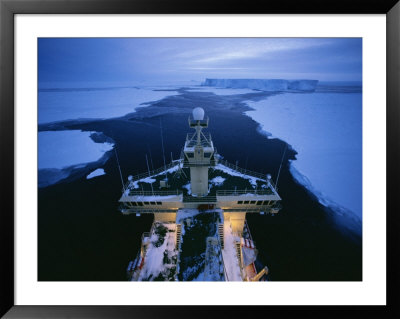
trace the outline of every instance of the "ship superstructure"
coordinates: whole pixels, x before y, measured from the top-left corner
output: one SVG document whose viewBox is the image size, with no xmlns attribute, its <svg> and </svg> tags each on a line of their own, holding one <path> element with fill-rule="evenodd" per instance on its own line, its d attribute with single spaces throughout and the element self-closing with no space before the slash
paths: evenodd
<svg viewBox="0 0 400 319">
<path fill-rule="evenodd" d="M 246 170 L 222 160 L 215 148 L 210 134 L 204 132 L 209 122 L 202 108 L 195 108 L 188 122 L 194 133 L 187 135 L 180 158 L 157 170 L 135 176 L 129 176 L 120 199 L 120 211 L 125 214 L 154 214 L 154 220 L 150 232 L 143 233 L 141 240 L 141 248 L 136 257 L 128 266 L 127 272 L 131 280 L 194 280 L 217 281 L 242 281 L 261 280 L 268 273 L 267 268 L 256 269 L 255 262 L 258 253 L 246 222 L 246 213 L 275 214 L 279 212 L 281 199 L 270 176 Z"/>
</svg>

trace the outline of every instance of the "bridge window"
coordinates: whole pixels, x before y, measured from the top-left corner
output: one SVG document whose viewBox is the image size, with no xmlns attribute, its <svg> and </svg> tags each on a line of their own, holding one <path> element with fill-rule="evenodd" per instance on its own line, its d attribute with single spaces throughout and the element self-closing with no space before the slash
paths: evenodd
<svg viewBox="0 0 400 319">
<path fill-rule="evenodd" d="M 264 200 L 263 205 L 268 205 L 269 203 L 269 201 L 265 201 Z"/>
<path fill-rule="evenodd" d="M 156 202 L 150 202 L 151 205 L 156 205 Z"/>
<path fill-rule="evenodd" d="M 162 205 L 162 202 L 156 202 L 157 205 Z"/>
<path fill-rule="evenodd" d="M 137 206 L 136 202 L 131 202 L 130 205 L 135 206 Z"/>
<path fill-rule="evenodd" d="M 238 201 L 237 204 L 243 204 L 243 201 Z"/>
<path fill-rule="evenodd" d="M 139 206 L 143 206 L 143 203 L 141 202 L 137 202 L 138 207 Z"/>
<path fill-rule="evenodd" d="M 244 201 L 244 204 L 249 204 L 249 201 Z"/>
<path fill-rule="evenodd" d="M 262 202 L 264 201 L 257 201 L 256 205 L 262 205 Z"/>
<path fill-rule="evenodd" d="M 257 202 L 255 201 L 251 201 L 250 204 L 255 204 Z"/>
<path fill-rule="evenodd" d="M 211 155 L 211 153 L 207 153 L 209 152 L 205 153 L 204 152 L 204 157 L 207 158 L 209 158 Z"/>
<path fill-rule="evenodd" d="M 149 205 L 151 203 L 147 202 L 144 202 L 144 205 Z"/>
<path fill-rule="evenodd" d="M 194 157 L 194 153 L 186 153 L 187 157 L 189 158 L 193 158 Z"/>
</svg>

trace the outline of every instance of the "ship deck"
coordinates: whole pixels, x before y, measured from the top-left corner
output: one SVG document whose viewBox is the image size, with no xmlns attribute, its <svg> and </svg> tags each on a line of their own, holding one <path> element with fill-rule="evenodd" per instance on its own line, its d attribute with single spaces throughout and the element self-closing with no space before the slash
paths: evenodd
<svg viewBox="0 0 400 319">
<path fill-rule="evenodd" d="M 176 224 L 170 223 L 165 223 L 155 222 L 148 237 L 145 237 L 143 241 L 145 249 L 143 265 L 137 277 L 131 280 L 148 281 L 175 281 L 177 262 L 176 237 Z"/>
<path fill-rule="evenodd" d="M 239 260 L 237 254 L 236 247 L 236 243 L 240 244 L 240 240 L 239 236 L 233 234 L 230 220 L 224 220 L 224 249 L 222 249 L 222 254 L 225 267 L 226 275 L 226 281 L 242 281 L 241 270 L 240 271 Z"/>
<path fill-rule="evenodd" d="M 193 198 L 190 187 L 190 172 L 189 168 L 183 168 L 181 162 L 177 161 L 171 163 L 164 168 L 157 169 L 147 174 L 141 174 L 133 177 L 125 186 L 122 198 L 134 195 L 139 191 L 147 194 L 165 192 L 165 195 L 182 194 L 185 199 L 189 198 Z M 209 169 L 209 189 L 208 198 L 215 198 L 218 191 L 232 190 L 255 191 L 259 191 L 267 195 L 274 195 L 278 196 L 275 189 L 271 183 L 266 181 L 266 175 L 259 173 L 248 171 L 224 161 L 222 161 L 215 166 Z M 167 179 L 168 187 L 160 187 L 161 183 Z"/>
</svg>

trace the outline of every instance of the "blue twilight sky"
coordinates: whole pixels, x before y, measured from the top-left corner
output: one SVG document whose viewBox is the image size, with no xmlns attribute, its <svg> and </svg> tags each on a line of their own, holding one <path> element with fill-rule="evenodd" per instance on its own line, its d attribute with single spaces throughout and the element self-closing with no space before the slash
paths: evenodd
<svg viewBox="0 0 400 319">
<path fill-rule="evenodd" d="M 294 79 L 316 79 L 322 81 L 362 81 L 362 38 L 357 38 L 40 38 L 38 41 L 39 83 L 74 82 L 138 83 L 143 82 L 152 83 L 196 80 L 201 81 L 207 78 L 271 78 Z"/>
</svg>

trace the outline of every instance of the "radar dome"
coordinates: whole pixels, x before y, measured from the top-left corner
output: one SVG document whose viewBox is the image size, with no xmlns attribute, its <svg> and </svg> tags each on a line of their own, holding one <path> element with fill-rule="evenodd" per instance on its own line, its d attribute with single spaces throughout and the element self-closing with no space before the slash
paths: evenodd
<svg viewBox="0 0 400 319">
<path fill-rule="evenodd" d="M 192 113 L 193 117 L 194 120 L 199 121 L 203 120 L 204 118 L 204 109 L 199 107 L 196 107 L 193 111 Z"/>
</svg>

